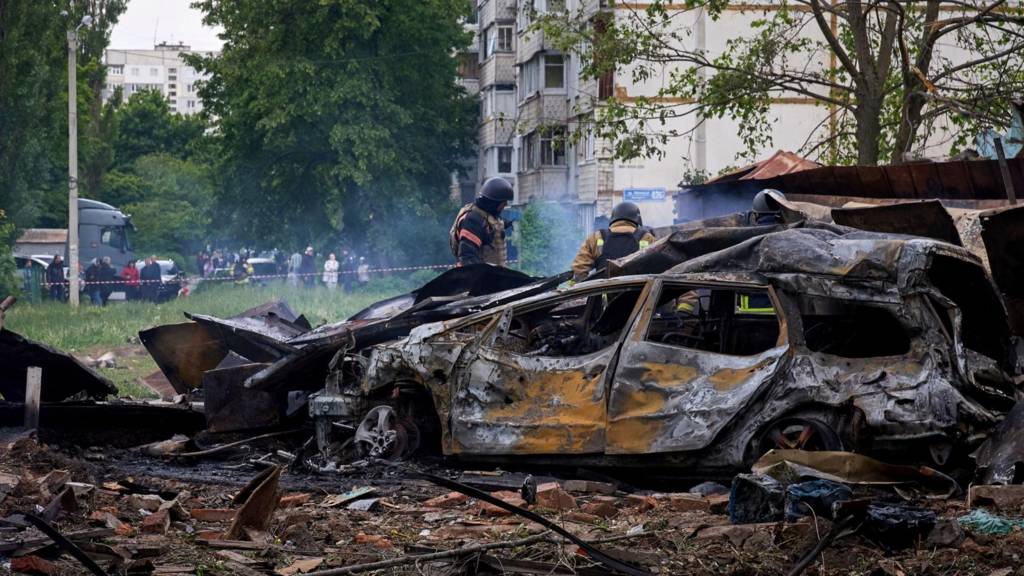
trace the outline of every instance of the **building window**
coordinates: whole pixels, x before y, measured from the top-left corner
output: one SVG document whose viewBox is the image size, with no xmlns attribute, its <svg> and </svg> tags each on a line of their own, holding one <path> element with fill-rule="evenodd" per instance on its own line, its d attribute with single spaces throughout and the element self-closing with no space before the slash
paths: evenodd
<svg viewBox="0 0 1024 576">
<path fill-rule="evenodd" d="M 172 81 L 176 81 L 177 76 L 172 74 L 168 76 L 168 80 Z"/>
<path fill-rule="evenodd" d="M 195 101 L 193 100 L 189 100 L 187 103 L 187 107 L 190 109 L 194 109 L 195 107 Z"/>
<path fill-rule="evenodd" d="M 116 66 L 110 66 L 109 69 L 109 73 L 113 75 L 123 75 L 123 66 L 118 65 Z"/>
<path fill-rule="evenodd" d="M 541 166 L 562 166 L 566 165 L 566 144 L 565 129 L 561 127 L 543 131 L 540 138 L 540 142 Z"/>
<path fill-rule="evenodd" d="M 511 118 L 514 114 L 515 101 L 514 94 L 514 86 L 507 84 L 499 84 L 490 89 L 486 90 L 481 93 L 481 105 L 482 117 L 486 119 L 490 117 L 498 117 Z"/>
<path fill-rule="evenodd" d="M 513 52 L 513 28 L 510 26 L 501 26 L 492 26 L 487 29 L 486 34 L 486 41 L 484 47 L 484 59 L 488 58 L 497 52 Z"/>
<path fill-rule="evenodd" d="M 174 83 L 170 83 L 168 86 L 168 88 L 173 90 L 176 89 L 176 84 Z"/>
<path fill-rule="evenodd" d="M 469 52 L 463 52 L 459 54 L 459 64 L 458 75 L 464 79 L 479 79 L 479 63 L 476 54 Z"/>
<path fill-rule="evenodd" d="M 186 87 L 186 91 L 189 93 L 193 93 L 193 84 L 187 84 Z"/>
<path fill-rule="evenodd" d="M 521 32 L 526 30 L 531 25 L 533 13 L 535 9 L 533 0 L 519 0 L 517 3 L 519 7 L 517 14 L 517 29 Z"/>
<path fill-rule="evenodd" d="M 132 75 L 139 75 L 139 68 L 137 67 L 132 67 L 130 70 Z"/>
<path fill-rule="evenodd" d="M 168 73 L 170 74 L 174 74 L 177 72 L 177 68 L 168 68 Z"/>
<path fill-rule="evenodd" d="M 497 172 L 503 174 L 508 174 L 512 173 L 512 160 L 513 148 L 510 146 L 499 146 L 497 149 Z"/>
<path fill-rule="evenodd" d="M 538 91 L 538 83 L 539 61 L 537 57 L 522 64 L 520 68 L 520 77 L 519 81 L 520 93 L 520 100 L 525 100 Z"/>
<path fill-rule="evenodd" d="M 544 85 L 545 89 L 565 89 L 565 72 L 564 57 L 561 55 L 548 54 L 544 56 Z"/>
<path fill-rule="evenodd" d="M 156 77 L 159 73 L 159 69 L 152 66 L 149 70 L 151 78 L 152 77 Z"/>
<path fill-rule="evenodd" d="M 591 160 L 595 158 L 596 136 L 592 128 L 587 131 L 583 141 L 584 145 L 583 147 L 584 157 L 585 160 Z"/>
</svg>

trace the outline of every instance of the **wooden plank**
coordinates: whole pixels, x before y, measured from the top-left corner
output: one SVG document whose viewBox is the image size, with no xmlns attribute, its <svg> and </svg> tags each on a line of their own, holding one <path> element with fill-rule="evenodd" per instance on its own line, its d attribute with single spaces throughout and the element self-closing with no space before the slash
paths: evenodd
<svg viewBox="0 0 1024 576">
<path fill-rule="evenodd" d="M 38 428 L 41 393 L 41 378 L 42 370 L 38 367 L 29 367 L 27 370 L 27 376 L 24 408 L 25 412 L 24 425 L 26 429 L 33 430 Z"/>
</svg>

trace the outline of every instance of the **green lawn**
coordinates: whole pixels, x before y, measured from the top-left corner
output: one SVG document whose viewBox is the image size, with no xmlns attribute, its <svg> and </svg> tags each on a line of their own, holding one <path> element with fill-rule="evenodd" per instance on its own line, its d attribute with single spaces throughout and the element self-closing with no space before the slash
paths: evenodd
<svg viewBox="0 0 1024 576">
<path fill-rule="evenodd" d="M 365 290 L 348 294 L 319 287 L 311 289 L 293 288 L 279 282 L 264 287 L 223 284 L 197 289 L 192 295 L 156 305 L 142 302 L 110 302 L 107 307 L 96 307 L 84 302 L 77 312 L 72 310 L 67 305 L 49 302 L 37 304 L 17 303 L 7 314 L 4 327 L 28 337 L 51 345 L 80 357 L 87 356 L 97 357 L 107 351 L 113 351 L 117 356 L 117 367 L 101 371 L 118 386 L 122 396 L 151 397 L 149 389 L 139 384 L 137 380 L 157 370 L 156 365 L 141 346 L 137 335 L 139 331 L 154 326 L 185 321 L 184 312 L 228 317 L 273 299 L 285 299 L 296 313 L 305 315 L 313 326 L 341 320 L 378 300 L 408 291 L 408 282 L 374 283 Z"/>
</svg>

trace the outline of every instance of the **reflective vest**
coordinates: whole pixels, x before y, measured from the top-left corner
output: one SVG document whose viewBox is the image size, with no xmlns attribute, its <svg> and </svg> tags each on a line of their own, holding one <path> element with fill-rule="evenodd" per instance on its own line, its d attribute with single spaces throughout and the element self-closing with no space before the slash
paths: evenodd
<svg viewBox="0 0 1024 576">
<path fill-rule="evenodd" d="M 739 294 L 736 308 L 736 312 L 741 314 L 764 315 L 775 315 L 775 310 L 770 298 L 767 294 L 758 294 L 754 295 L 746 294 Z"/>
<path fill-rule="evenodd" d="M 457 262 L 459 258 L 459 236 L 463 219 L 472 211 L 476 211 L 485 221 L 491 239 L 491 243 L 484 243 L 479 249 L 483 262 L 498 266 L 505 266 L 507 261 L 504 227 L 504 222 L 500 219 L 481 209 L 473 203 L 469 203 L 461 208 L 456 217 L 450 230 L 450 247 Z"/>
</svg>

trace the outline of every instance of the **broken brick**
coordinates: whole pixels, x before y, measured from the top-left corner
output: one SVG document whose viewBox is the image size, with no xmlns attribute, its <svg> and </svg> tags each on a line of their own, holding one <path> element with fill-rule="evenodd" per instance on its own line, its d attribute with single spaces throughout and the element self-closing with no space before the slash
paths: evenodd
<svg viewBox="0 0 1024 576">
<path fill-rule="evenodd" d="M 610 483 L 585 480 L 566 480 L 561 487 L 569 492 L 591 493 L 609 495 L 614 493 L 616 489 L 614 485 Z"/>
<path fill-rule="evenodd" d="M 714 514 L 727 514 L 730 498 L 729 494 L 717 494 L 706 497 L 709 505 L 709 511 Z"/>
<path fill-rule="evenodd" d="M 434 508 L 448 508 L 460 505 L 468 501 L 468 497 L 464 494 L 457 492 L 451 492 L 442 496 L 436 497 L 423 502 L 423 506 Z"/>
<path fill-rule="evenodd" d="M 568 510 L 578 508 L 574 497 L 560 487 L 559 483 L 551 482 L 542 484 L 537 487 L 537 506 L 554 510 Z"/>
<path fill-rule="evenodd" d="M 653 496 L 637 494 L 629 494 L 626 498 L 627 505 L 638 508 L 642 512 L 652 510 L 658 507 L 658 502 Z"/>
<path fill-rule="evenodd" d="M 979 506 L 993 506 L 998 510 L 1004 512 L 1019 512 L 1024 511 L 1024 485 L 976 485 L 970 487 L 968 491 L 968 506 L 972 508 Z"/>
<path fill-rule="evenodd" d="M 105 510 L 96 510 L 90 514 L 90 520 L 101 522 L 108 528 L 114 530 L 117 535 L 124 536 L 131 536 L 134 531 L 130 525 L 121 521 L 113 514 Z"/>
<path fill-rule="evenodd" d="M 377 548 L 384 549 L 393 548 L 391 541 L 384 537 L 379 535 L 371 535 L 360 533 L 355 536 L 354 541 L 357 544 L 369 544 Z"/>
<path fill-rule="evenodd" d="M 526 505 L 525 501 L 518 492 L 508 491 L 500 491 L 491 493 L 492 496 L 510 504 L 521 507 Z M 480 502 L 480 510 L 481 514 L 492 516 L 507 516 L 512 514 L 510 511 L 493 504 L 486 502 Z"/>
<path fill-rule="evenodd" d="M 155 512 L 164 504 L 164 500 L 160 497 L 156 495 L 150 495 L 134 494 L 129 496 L 128 497 L 128 502 L 130 507 L 136 510 L 144 510 L 148 512 Z"/>
<path fill-rule="evenodd" d="M 53 470 L 37 480 L 37 485 L 40 491 L 44 494 L 52 494 L 58 492 L 70 479 L 70 472 L 66 470 Z"/>
<path fill-rule="evenodd" d="M 582 512 L 602 518 L 610 518 L 615 516 L 618 514 L 618 510 L 615 505 L 610 502 L 604 501 L 593 501 L 585 504 L 581 507 Z"/>
<path fill-rule="evenodd" d="M 191 509 L 190 514 L 192 519 L 202 522 L 227 522 L 232 520 L 235 515 L 235 511 L 231 509 L 211 509 Z"/>
<path fill-rule="evenodd" d="M 296 507 L 306 503 L 311 499 L 311 495 L 307 493 L 302 493 L 281 497 L 278 504 L 280 508 Z"/>
<path fill-rule="evenodd" d="M 671 494 L 668 499 L 668 504 L 671 509 L 678 512 L 702 511 L 706 512 L 710 511 L 710 504 L 708 500 L 701 496 L 693 494 Z"/>
<path fill-rule="evenodd" d="M 602 518 L 596 515 L 580 511 L 570 511 L 561 518 L 567 521 L 586 524 L 597 524 Z"/>
<path fill-rule="evenodd" d="M 159 510 L 144 518 L 140 529 L 142 533 L 155 534 L 165 534 L 170 527 L 170 515 L 168 510 Z"/>
<path fill-rule="evenodd" d="M 31 555 L 27 556 L 17 557 L 11 559 L 10 570 L 14 573 L 48 576 L 57 573 L 57 569 L 54 564 L 40 557 Z"/>
</svg>

